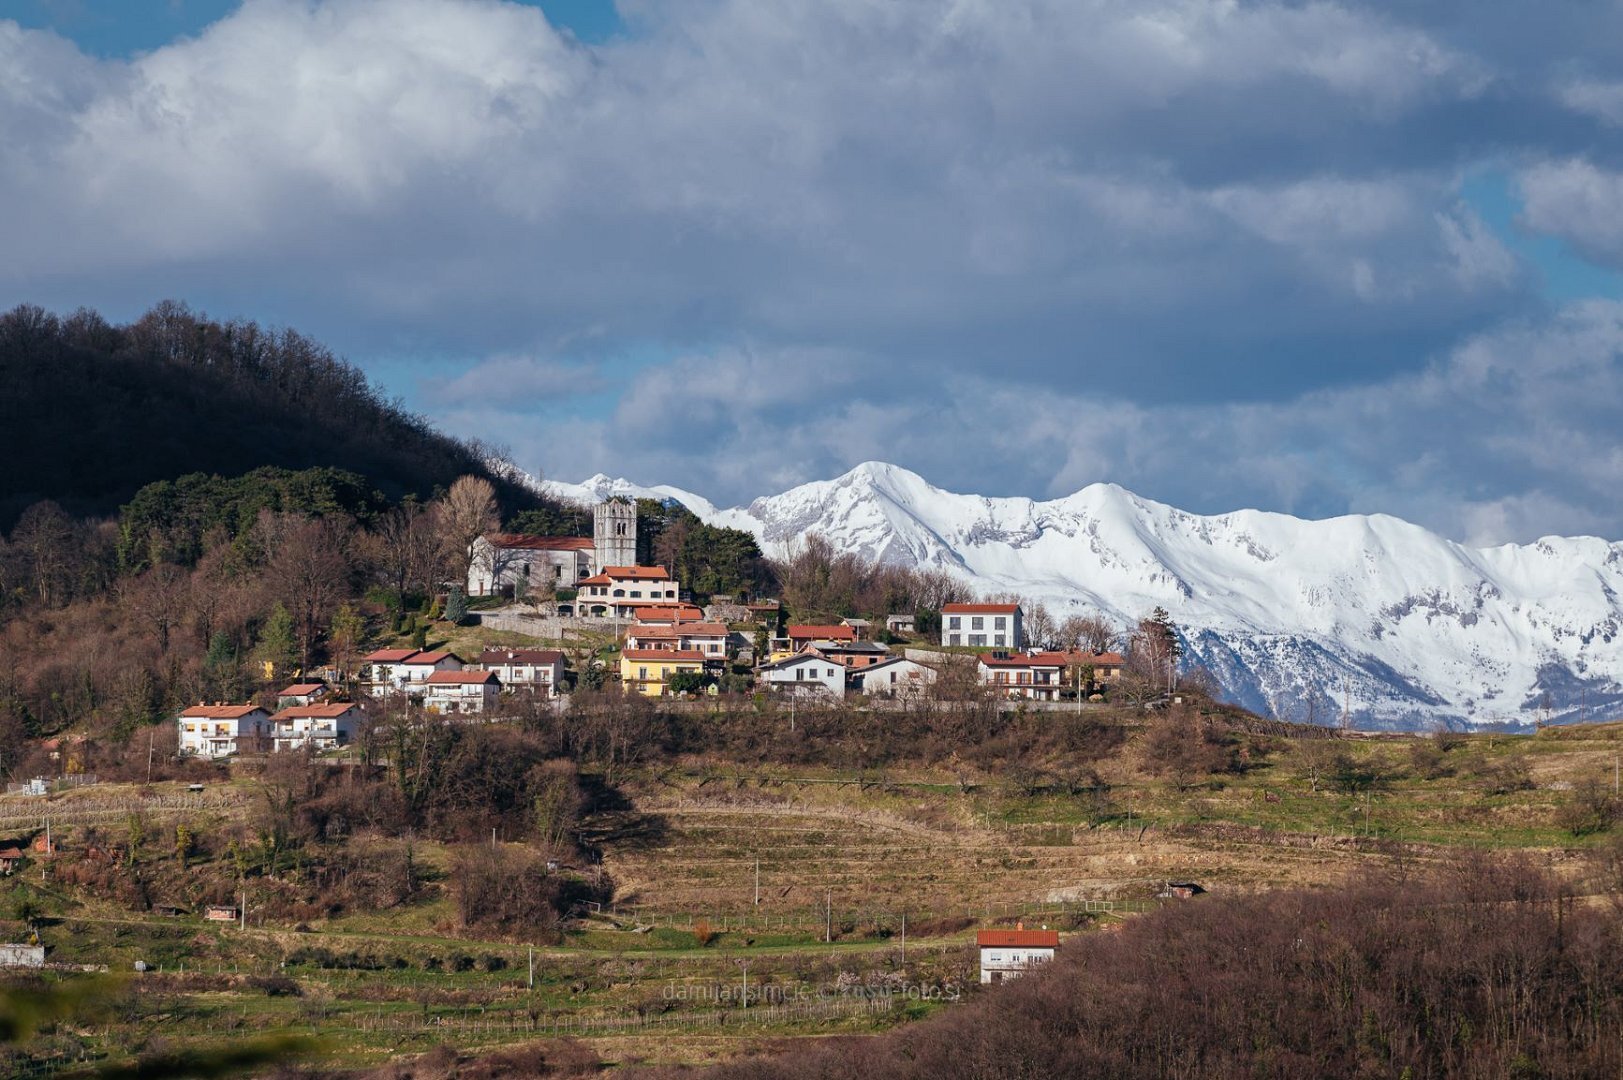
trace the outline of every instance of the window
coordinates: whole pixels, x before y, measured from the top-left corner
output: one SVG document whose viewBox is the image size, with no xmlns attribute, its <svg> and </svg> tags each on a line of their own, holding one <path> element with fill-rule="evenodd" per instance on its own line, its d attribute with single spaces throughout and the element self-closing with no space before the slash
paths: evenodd
<svg viewBox="0 0 1623 1080">
<path fill-rule="evenodd" d="M 984 619 L 978 616 L 971 619 L 971 629 L 979 630 L 984 628 Z"/>
<path fill-rule="evenodd" d="M 970 634 L 968 644 L 971 646 L 986 646 L 986 635 L 982 634 Z"/>
<path fill-rule="evenodd" d="M 994 627 L 997 629 L 1005 629 L 1006 625 L 1006 618 L 1002 616 L 997 616 L 994 621 Z"/>
<path fill-rule="evenodd" d="M 995 635 L 994 644 L 998 646 L 1002 646 L 1006 645 L 1006 636 L 1002 634 Z"/>
<path fill-rule="evenodd" d="M 953 616 L 949 618 L 948 625 L 950 629 L 959 629 L 961 626 L 961 619 L 957 616 Z"/>
<path fill-rule="evenodd" d="M 626 534 L 626 524 L 623 522 L 617 522 L 615 526 L 615 535 L 624 537 Z"/>
<path fill-rule="evenodd" d="M 961 635 L 955 633 L 950 635 L 948 645 L 956 646 L 961 644 Z"/>
<path fill-rule="evenodd" d="M 642 667 L 637 670 L 639 670 L 638 679 L 641 680 L 646 680 L 648 677 L 648 670 L 646 667 Z"/>
</svg>

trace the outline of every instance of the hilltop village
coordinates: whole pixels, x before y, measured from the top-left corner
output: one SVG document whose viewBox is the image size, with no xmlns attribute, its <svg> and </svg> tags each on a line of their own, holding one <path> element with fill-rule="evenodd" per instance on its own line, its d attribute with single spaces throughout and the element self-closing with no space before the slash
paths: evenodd
<svg viewBox="0 0 1623 1080">
<path fill-rule="evenodd" d="M 580 685 L 657 698 L 694 699 L 723 692 L 765 692 L 837 701 L 856 695 L 877 705 L 909 701 L 966 679 L 1001 699 L 1047 706 L 1104 702 L 1127 668 L 1122 652 L 1079 648 L 1074 627 L 1069 646 L 1057 643 L 1067 632 L 1042 615 L 1043 640 L 1034 641 L 1026 609 L 1018 600 L 950 601 L 931 611 L 892 611 L 828 622 L 795 622 L 779 596 L 695 594 L 665 566 L 637 564 L 638 517 L 635 502 L 612 499 L 592 508 L 592 537 L 491 533 L 472 541 L 465 582 L 446 582 L 435 604 L 440 617 L 421 626 L 418 645 L 380 647 L 359 655 L 351 666 L 329 665 L 287 672 L 293 681 L 256 701 L 200 702 L 181 709 L 176 719 L 178 753 L 205 758 L 300 749 L 331 750 L 351 744 L 372 707 L 399 704 L 447 717 L 496 719 L 517 695 L 559 702 Z M 427 643 L 435 625 L 476 646 Z"/>
</svg>

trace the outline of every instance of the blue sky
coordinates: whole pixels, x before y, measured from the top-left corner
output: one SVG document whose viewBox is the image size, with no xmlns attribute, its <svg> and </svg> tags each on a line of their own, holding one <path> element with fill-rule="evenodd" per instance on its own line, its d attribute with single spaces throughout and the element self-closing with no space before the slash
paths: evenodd
<svg viewBox="0 0 1623 1080">
<path fill-rule="evenodd" d="M 1490 2 L 1292 4 L 1267 0 L 828 0 L 541 0 L 0 1 L 0 235 L 0 305 L 92 306 L 123 320 L 168 297 L 214 314 L 296 327 L 326 342 L 446 429 L 504 445 L 523 468 L 570 480 L 601 471 L 739 502 L 878 457 L 957 490 L 1053 497 L 1102 480 L 1202 513 L 1252 506 L 1312 516 L 1387 511 L 1479 544 L 1574 532 L 1621 537 L 1623 365 L 1623 8 Z"/>
</svg>

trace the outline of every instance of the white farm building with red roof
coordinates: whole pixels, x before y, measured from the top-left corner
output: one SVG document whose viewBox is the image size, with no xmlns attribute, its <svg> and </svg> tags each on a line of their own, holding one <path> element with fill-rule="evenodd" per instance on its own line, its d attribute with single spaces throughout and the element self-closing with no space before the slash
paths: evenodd
<svg viewBox="0 0 1623 1080">
<path fill-rule="evenodd" d="M 949 603 L 941 608 L 941 645 L 946 646 L 961 646 L 1018 649 L 1024 645 L 1023 612 L 1017 603 Z"/>
</svg>

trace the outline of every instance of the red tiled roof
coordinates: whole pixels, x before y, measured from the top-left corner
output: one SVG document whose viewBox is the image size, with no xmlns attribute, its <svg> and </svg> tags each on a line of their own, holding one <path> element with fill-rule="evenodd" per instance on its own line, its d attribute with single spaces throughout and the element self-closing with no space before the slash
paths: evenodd
<svg viewBox="0 0 1623 1080">
<path fill-rule="evenodd" d="M 803 624 L 787 626 L 787 636 L 792 639 L 802 638 L 835 641 L 853 641 L 857 638 L 855 632 L 851 627 L 836 625 Z"/>
<path fill-rule="evenodd" d="M 456 659 L 460 664 L 461 658 L 448 651 L 442 650 L 438 651 L 426 651 L 413 653 L 402 662 L 411 665 L 429 665 L 436 664 L 446 659 Z"/>
<path fill-rule="evenodd" d="M 486 671 L 435 671 L 428 676 L 426 682 L 431 685 L 449 685 L 478 684 L 499 681 L 494 673 Z"/>
<path fill-rule="evenodd" d="M 490 538 L 492 546 L 505 549 L 517 549 L 563 551 L 567 550 L 586 551 L 592 550 L 595 546 L 594 539 L 586 537 L 552 537 L 523 534 L 503 534 Z"/>
<path fill-rule="evenodd" d="M 725 636 L 728 632 L 725 624 L 697 622 L 680 622 L 680 623 L 652 625 L 634 625 L 628 632 L 629 637 L 639 639 L 661 639 L 678 638 L 684 636 L 705 636 L 718 637 Z"/>
<path fill-rule="evenodd" d="M 219 719 L 237 719 L 258 711 L 263 711 L 259 706 L 251 704 L 239 705 L 223 705 L 209 706 L 200 704 L 186 709 L 180 715 L 184 718 Z"/>
<path fill-rule="evenodd" d="M 0 848 L 0 859 L 21 859 L 24 853 L 21 848 L 14 846 Z"/>
<path fill-rule="evenodd" d="M 1061 654 L 1053 653 L 1031 655 L 1016 653 L 1001 657 L 989 653 L 978 655 L 979 662 L 989 667 L 1063 667 L 1066 662 Z"/>
<path fill-rule="evenodd" d="M 282 697 L 310 695 L 325 689 L 325 683 L 300 683 L 288 686 L 281 690 L 278 696 Z"/>
<path fill-rule="evenodd" d="M 662 603 L 637 603 L 623 606 L 632 606 L 635 619 L 640 622 L 697 622 L 703 619 L 703 611 L 695 605 L 667 601 Z"/>
<path fill-rule="evenodd" d="M 943 606 L 942 613 L 987 613 L 1010 614 L 1018 609 L 1018 605 L 1011 603 L 951 603 Z"/>
<path fill-rule="evenodd" d="M 302 706 L 293 706 L 276 713 L 271 719 L 275 720 L 302 718 L 323 719 L 337 718 L 352 710 L 359 710 L 361 706 L 352 702 L 339 702 L 335 703 L 325 703 Z"/>
<path fill-rule="evenodd" d="M 702 653 L 695 650 L 628 649 L 621 652 L 624 659 L 635 661 L 686 661 L 703 662 L 708 658 Z"/>
<path fill-rule="evenodd" d="M 407 648 L 403 649 L 384 649 L 375 651 L 362 658 L 363 662 L 373 663 L 382 662 L 400 662 L 415 654 L 418 650 Z"/>
<path fill-rule="evenodd" d="M 565 655 L 559 650 L 486 648 L 480 655 L 479 663 L 483 665 L 530 664 L 552 665 L 563 660 Z"/>
<path fill-rule="evenodd" d="M 1122 666 L 1125 660 L 1120 654 L 1114 653 L 1092 654 L 1078 650 L 1050 650 L 1033 653 L 1034 658 L 1064 665 Z"/>
<path fill-rule="evenodd" d="M 1037 947 L 1057 947 L 1059 943 L 1059 935 L 1057 931 L 1047 930 L 982 930 L 977 932 L 977 945 L 982 948 Z"/>
<path fill-rule="evenodd" d="M 602 569 L 602 575 L 612 578 L 639 580 L 671 580 L 671 575 L 662 567 L 626 566 L 609 566 Z"/>
</svg>

